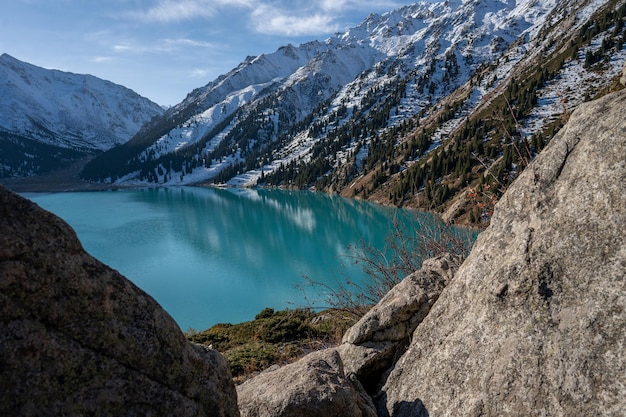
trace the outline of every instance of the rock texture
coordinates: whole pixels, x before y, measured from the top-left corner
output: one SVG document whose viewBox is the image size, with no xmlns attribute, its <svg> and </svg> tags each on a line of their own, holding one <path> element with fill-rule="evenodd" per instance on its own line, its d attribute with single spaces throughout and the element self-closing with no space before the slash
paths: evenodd
<svg viewBox="0 0 626 417">
<path fill-rule="evenodd" d="M 626 415 L 626 251 L 624 226 L 626 219 L 626 90 L 580 107 L 542 153 L 520 176 L 497 205 L 490 227 L 480 235 L 470 255 L 413 335 L 411 345 L 390 374 L 379 398 L 379 414 L 394 416 L 523 416 Z"/>
<path fill-rule="evenodd" d="M 0 416 L 116 415 L 237 416 L 236 393 L 230 372 L 222 355 L 215 351 L 189 343 L 173 320 L 152 298 L 119 274 L 88 255 L 81 246 L 72 229 L 60 219 L 0 186 Z"/>
<path fill-rule="evenodd" d="M 404 279 L 384 296 L 379 303 L 370 310 L 353 326 L 347 331 L 338 350 L 347 373 L 354 373 L 370 393 L 374 392 L 382 375 L 404 351 L 408 345 L 408 339 L 418 325 L 424 318 L 458 268 L 460 259 L 451 255 L 445 255 L 422 262 L 422 268 Z"/>
<path fill-rule="evenodd" d="M 247 381 L 238 388 L 239 405 L 242 415 L 247 417 L 292 416 L 376 416 L 375 407 L 367 392 L 374 393 L 379 384 L 381 376 L 406 349 L 409 336 L 426 315 L 460 264 L 460 260 L 450 254 L 424 261 L 423 268 L 407 277 L 393 289 L 355 325 L 347 331 L 339 347 L 312 353 L 299 361 L 277 369 L 269 370 Z"/>
<path fill-rule="evenodd" d="M 242 417 L 307 417 L 330 416 L 376 417 L 375 409 L 371 399 L 365 392 L 356 378 L 345 374 L 340 356 L 334 348 L 311 353 L 299 361 L 275 370 L 267 371 L 244 383 L 238 387 L 239 405 Z"/>
</svg>

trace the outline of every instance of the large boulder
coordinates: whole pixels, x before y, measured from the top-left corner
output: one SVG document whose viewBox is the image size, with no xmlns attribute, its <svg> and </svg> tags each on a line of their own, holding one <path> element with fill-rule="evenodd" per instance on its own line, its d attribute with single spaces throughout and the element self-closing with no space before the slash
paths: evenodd
<svg viewBox="0 0 626 417">
<path fill-rule="evenodd" d="M 280 368 L 268 370 L 238 386 L 239 405 L 242 417 L 316 417 L 321 416 L 376 417 L 376 411 L 371 399 L 354 376 L 346 375 L 339 355 L 336 350 L 331 348 L 310 354 L 298 361 Z"/>
<path fill-rule="evenodd" d="M 188 342 L 174 321 L 151 297 L 115 271 L 85 253 L 72 229 L 63 221 L 34 204 L 0 187 L 0 416 L 117 415 L 238 416 L 236 393 L 230 372 L 223 356 L 216 351 Z"/>
<path fill-rule="evenodd" d="M 380 394 L 379 414 L 394 416 L 521 416 L 626 415 L 626 250 L 624 226 L 626 218 L 626 90 L 580 106 L 543 152 L 519 177 L 497 205 L 490 227 L 480 235 L 470 255 L 414 333 L 409 349 L 397 363 Z"/>
<path fill-rule="evenodd" d="M 355 374 L 369 393 L 374 393 L 382 375 L 393 363 L 394 359 L 399 358 L 408 345 L 409 337 L 428 312 L 456 271 L 460 263 L 460 258 L 452 255 L 446 254 L 423 262 L 422 268 L 404 279 L 392 289 L 354 325 L 347 331 L 338 350 L 343 361 L 346 372 Z"/>
</svg>

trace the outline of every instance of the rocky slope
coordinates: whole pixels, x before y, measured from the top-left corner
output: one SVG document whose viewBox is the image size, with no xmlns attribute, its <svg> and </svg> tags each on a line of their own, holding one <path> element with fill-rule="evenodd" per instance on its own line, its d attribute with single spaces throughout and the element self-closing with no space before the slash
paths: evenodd
<svg viewBox="0 0 626 417">
<path fill-rule="evenodd" d="M 316 355 L 312 360 L 323 363 L 322 369 L 348 381 L 341 386 L 363 391 L 350 376 L 369 388 L 379 416 L 520 416 L 624 415 L 626 411 L 626 356 L 623 348 L 626 342 L 626 240 L 622 226 L 626 221 L 626 194 L 622 191 L 626 178 L 626 90 L 581 106 L 538 158 L 516 180 L 497 205 L 490 227 L 480 235 L 470 255 L 451 278 L 451 262 L 440 259 L 426 263 L 418 278 L 406 279 L 346 334 L 342 346 Z M 290 404 L 321 404 L 321 386 L 315 376 L 309 377 L 309 389 L 300 385 L 295 390 L 288 382 L 300 377 L 304 364 L 295 364 L 255 377 L 238 388 L 242 416 L 297 416 Z M 353 412 L 343 415 L 372 415 L 367 403 L 352 399 Z M 393 346 L 398 357 L 383 354 L 389 345 Z M 411 342 L 405 351 L 398 342 L 405 338 Z M 376 357 L 386 358 L 386 371 Z M 397 312 L 404 320 L 391 320 Z"/>
<path fill-rule="evenodd" d="M 332 36 L 323 42 L 313 41 L 298 46 L 288 45 L 279 48 L 276 52 L 248 58 L 236 68 L 190 93 L 187 98 L 145 128 L 122 150 L 113 150 L 86 167 L 84 174 L 86 178 L 134 183 L 190 183 L 202 181 L 228 182 L 232 184 L 254 184 L 263 173 L 272 174 L 282 166 L 301 160 L 317 166 L 318 175 L 299 181 L 300 185 L 310 185 L 332 168 L 339 168 L 342 160 L 362 147 L 366 152 L 378 131 L 397 126 L 426 110 L 468 80 L 478 67 L 496 60 L 520 36 L 534 36 L 556 4 L 553 0 L 530 2 L 512 2 L 500 0 L 484 0 L 473 2 L 447 0 L 411 4 L 381 15 L 371 15 L 358 26 Z M 321 147 L 329 146 L 346 129 L 351 137 L 339 139 L 333 154 L 322 151 L 326 164 L 317 158 Z M 585 2 L 577 0 L 576 8 Z"/>
<path fill-rule="evenodd" d="M 626 179 L 626 92 L 621 92 L 580 107 L 550 145 L 510 188 L 497 206 L 490 228 L 480 235 L 470 255 L 414 334 L 412 345 L 392 371 L 381 391 L 381 403 L 391 416 L 429 415 L 490 415 L 494 416 L 545 415 L 623 415 L 626 411 L 625 394 L 626 356 L 623 347 L 626 340 L 626 241 L 622 225 L 626 220 L 626 195 L 622 187 Z"/>
<path fill-rule="evenodd" d="M 75 159 L 83 154 L 104 151 L 129 140 L 143 125 L 154 117 L 162 114 L 164 110 L 160 106 L 124 87 L 92 76 L 45 69 L 21 61 L 6 54 L 1 54 L 0 62 L 0 177 L 25 176 L 44 172 L 56 166 L 65 159 Z"/>
<path fill-rule="evenodd" d="M 209 348 L 188 342 L 171 317 L 149 296 L 115 271 L 100 263 L 83 250 L 74 232 L 66 223 L 27 200 L 0 186 L 0 341 L 0 416 L 119 415 L 238 416 L 235 390 L 230 372 L 222 355 Z"/>
<path fill-rule="evenodd" d="M 119 184 L 169 184 L 216 183 L 311 188 L 385 203 L 443 211 L 454 197 L 466 196 L 450 210 L 449 217 L 480 223 L 490 217 L 494 202 L 563 124 L 574 107 L 611 87 L 626 58 L 626 0 L 457 1 L 418 2 L 381 15 L 371 15 L 358 26 L 323 41 L 281 47 L 276 52 L 246 59 L 238 67 L 190 93 L 185 100 L 142 129 L 126 146 L 107 152 L 84 167 L 83 178 Z"/>
</svg>

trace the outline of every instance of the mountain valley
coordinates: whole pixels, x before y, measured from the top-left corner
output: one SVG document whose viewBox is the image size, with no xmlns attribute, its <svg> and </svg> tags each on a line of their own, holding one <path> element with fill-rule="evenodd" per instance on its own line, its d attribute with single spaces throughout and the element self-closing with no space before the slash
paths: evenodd
<svg viewBox="0 0 626 417">
<path fill-rule="evenodd" d="M 322 191 L 394 205 L 440 212 L 446 220 L 481 226 L 488 224 L 493 207 L 509 185 L 549 141 L 579 104 L 621 87 L 617 81 L 626 61 L 624 16 L 626 8 L 625 0 L 525 1 L 488 0 L 420 2 L 380 15 L 372 14 L 358 26 L 323 40 L 281 47 L 274 53 L 246 58 L 238 67 L 188 94 L 185 100 L 161 113 L 156 108 L 130 139 L 108 139 L 90 148 L 99 154 L 82 169 L 82 179 L 101 186 L 203 185 L 281 187 Z M 81 144 L 76 140 L 62 152 L 81 152 Z M 5 135 L 25 135 L 15 129 Z M 53 159 L 76 157 L 61 154 Z"/>
</svg>

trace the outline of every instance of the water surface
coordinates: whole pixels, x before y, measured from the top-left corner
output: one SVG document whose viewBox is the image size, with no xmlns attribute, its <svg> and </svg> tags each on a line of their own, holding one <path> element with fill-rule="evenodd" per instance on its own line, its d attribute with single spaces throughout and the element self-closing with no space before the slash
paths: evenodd
<svg viewBox="0 0 626 417">
<path fill-rule="evenodd" d="M 201 330 L 220 322 L 234 323 L 249 320 L 266 307 L 279 309 L 308 306 L 305 297 L 316 298 L 316 294 L 296 288 L 303 283 L 303 276 L 332 284 L 347 276 L 357 281 L 363 279 L 363 271 L 347 259 L 348 247 L 365 242 L 382 249 L 386 234 L 392 229 L 394 216 L 410 222 L 415 220 L 415 213 L 382 207 L 376 204 L 317 193 L 296 191 L 235 189 L 216 189 L 183 187 L 91 192 L 40 194 L 27 195 L 35 202 L 66 220 L 76 231 L 86 250 L 94 256 L 119 271 L 152 296 L 170 313 L 184 331 L 190 328 Z"/>
</svg>

